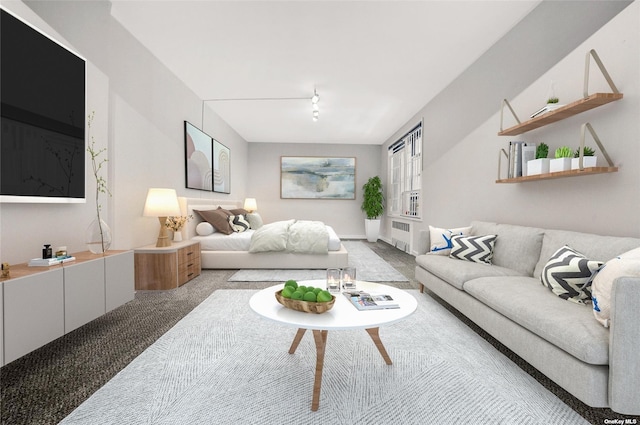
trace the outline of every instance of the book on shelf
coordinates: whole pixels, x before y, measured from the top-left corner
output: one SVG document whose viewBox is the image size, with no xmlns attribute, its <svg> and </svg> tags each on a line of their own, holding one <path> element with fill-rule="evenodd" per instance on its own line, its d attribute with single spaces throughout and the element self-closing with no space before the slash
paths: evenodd
<svg viewBox="0 0 640 425">
<path fill-rule="evenodd" d="M 545 113 L 553 111 L 562 107 L 566 105 L 562 104 L 547 104 L 542 108 L 530 115 L 530 118 L 534 118 Z"/>
<path fill-rule="evenodd" d="M 399 304 L 390 295 L 383 293 L 356 291 L 347 292 L 342 292 L 358 310 L 368 310 L 391 309 L 399 308 Z"/>
<path fill-rule="evenodd" d="M 31 259 L 28 264 L 30 266 L 42 267 L 46 267 L 60 264 L 76 260 L 76 258 L 72 256 L 64 256 L 62 257 L 57 257 L 45 259 L 39 258 Z"/>
</svg>

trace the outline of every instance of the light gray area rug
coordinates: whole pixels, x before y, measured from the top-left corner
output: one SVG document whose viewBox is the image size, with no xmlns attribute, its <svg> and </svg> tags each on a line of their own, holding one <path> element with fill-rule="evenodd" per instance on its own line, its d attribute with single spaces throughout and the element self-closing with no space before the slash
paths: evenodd
<svg viewBox="0 0 640 425">
<path fill-rule="evenodd" d="M 152 424 L 156 425 L 197 424 L 333 424 L 424 424 L 447 423 L 504 424 L 587 424 L 585 420 L 427 295 L 414 290 L 408 291 L 418 299 L 418 310 L 405 320 L 380 328 L 380 335 L 393 361 L 388 367 L 365 331 L 331 331 L 328 335 L 319 411 L 310 411 L 315 365 L 315 346 L 309 334 L 305 335 L 295 354 L 287 354 L 296 330 L 267 321 L 253 312 L 247 303 L 255 290 L 217 290 L 60 423 L 65 425 L 78 424 Z"/>
<path fill-rule="evenodd" d="M 342 241 L 348 253 L 349 266 L 357 268 L 357 279 L 375 282 L 405 282 L 409 280 L 376 254 L 368 247 L 360 241 Z M 257 281 L 268 282 L 272 281 L 274 282 L 285 281 L 289 279 L 301 280 L 322 279 L 326 277 L 326 269 L 302 269 L 298 270 L 294 269 L 289 270 L 275 269 L 245 269 L 237 272 L 229 278 L 229 281 L 234 281 L 253 282 Z"/>
</svg>

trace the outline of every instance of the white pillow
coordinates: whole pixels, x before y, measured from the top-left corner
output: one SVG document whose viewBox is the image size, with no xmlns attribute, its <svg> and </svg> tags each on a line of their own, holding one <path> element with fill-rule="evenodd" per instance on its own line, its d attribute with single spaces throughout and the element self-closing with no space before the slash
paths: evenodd
<svg viewBox="0 0 640 425">
<path fill-rule="evenodd" d="M 611 295 L 613 283 L 618 277 L 628 276 L 635 277 L 640 277 L 640 248 L 636 248 L 608 261 L 600 270 L 596 275 L 592 284 L 592 297 L 593 309 L 596 320 L 604 326 L 608 328 L 610 324 Z"/>
<path fill-rule="evenodd" d="M 210 235 L 215 232 L 216 232 L 216 229 L 208 222 L 205 221 L 200 223 L 196 226 L 196 233 L 201 236 L 206 236 Z"/>
<path fill-rule="evenodd" d="M 263 221 L 261 217 L 258 213 L 250 213 L 246 215 L 246 219 L 249 223 L 251 229 L 255 229 L 256 230 L 263 226 Z"/>
<path fill-rule="evenodd" d="M 443 255 L 448 256 L 450 253 L 452 245 L 451 238 L 457 235 L 466 236 L 470 235 L 471 227 L 462 227 L 450 229 L 439 228 L 429 225 L 430 239 L 430 244 L 429 253 L 439 255 Z"/>
</svg>

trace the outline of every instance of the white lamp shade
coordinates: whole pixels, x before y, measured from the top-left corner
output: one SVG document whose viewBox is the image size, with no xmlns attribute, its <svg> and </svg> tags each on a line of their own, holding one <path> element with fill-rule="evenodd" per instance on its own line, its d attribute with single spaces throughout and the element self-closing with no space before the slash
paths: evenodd
<svg viewBox="0 0 640 425">
<path fill-rule="evenodd" d="M 257 203 L 255 198 L 246 198 L 244 202 L 244 209 L 250 212 L 256 211 L 257 209 Z"/>
<path fill-rule="evenodd" d="M 181 215 L 181 212 L 176 192 L 174 189 L 158 188 L 149 188 L 143 212 L 143 216 L 157 217 L 176 216 Z"/>
</svg>

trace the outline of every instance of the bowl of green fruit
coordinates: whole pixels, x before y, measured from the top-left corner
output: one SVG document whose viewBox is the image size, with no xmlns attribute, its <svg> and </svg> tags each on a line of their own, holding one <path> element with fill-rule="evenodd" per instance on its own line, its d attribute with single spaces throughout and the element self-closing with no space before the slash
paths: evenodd
<svg viewBox="0 0 640 425">
<path fill-rule="evenodd" d="M 297 281 L 291 279 L 286 281 L 283 288 L 274 294 L 278 302 L 287 308 L 302 312 L 319 314 L 330 310 L 333 306 L 335 302 L 335 296 L 323 289 L 311 286 L 298 285 Z"/>
</svg>

